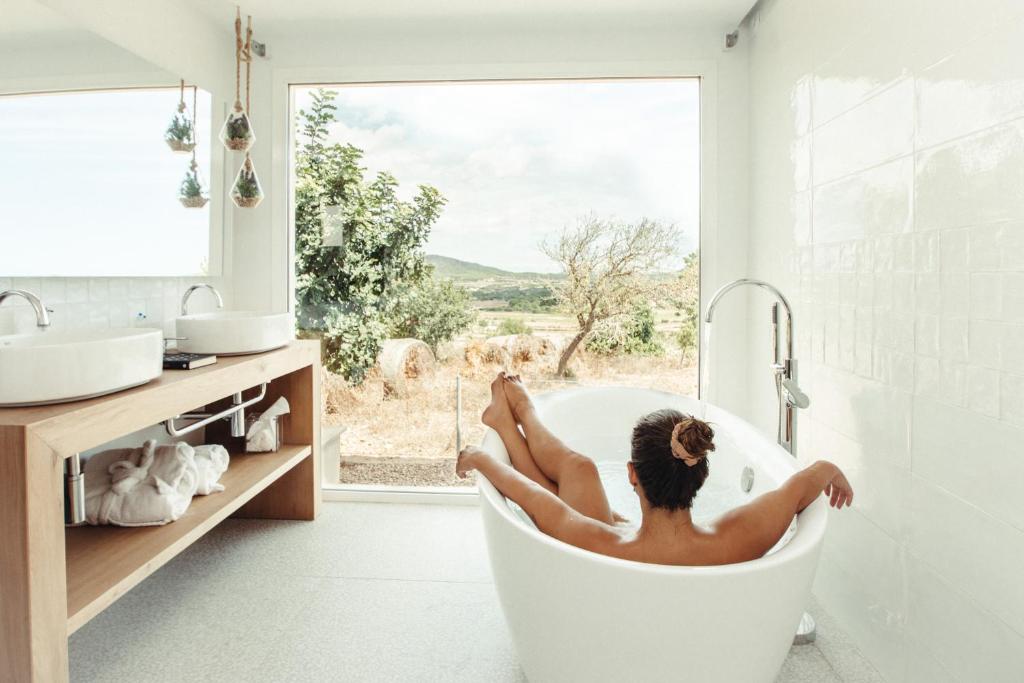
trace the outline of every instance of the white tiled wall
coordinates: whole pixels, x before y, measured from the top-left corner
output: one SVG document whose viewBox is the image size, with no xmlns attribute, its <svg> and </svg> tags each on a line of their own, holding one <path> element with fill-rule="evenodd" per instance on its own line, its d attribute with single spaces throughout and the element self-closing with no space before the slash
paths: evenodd
<svg viewBox="0 0 1024 683">
<path fill-rule="evenodd" d="M 815 591 L 886 677 L 893 681 L 1024 681 L 1024 52 L 1024 3 L 1008 0 L 768 0 L 749 20 L 743 37 L 750 41 L 751 115 L 751 274 L 779 284 L 795 301 L 802 378 L 814 405 L 802 415 L 801 458 L 831 458 L 848 471 L 856 489 L 855 508 L 832 515 Z M 773 430 L 774 399 L 763 341 L 754 325 L 751 416 Z"/>
<path fill-rule="evenodd" d="M 173 336 L 174 330 L 173 319 L 178 316 L 182 294 L 192 283 L 207 282 L 218 288 L 227 300 L 227 293 L 220 278 L 7 278 L 0 275 L 0 291 L 12 288 L 27 290 L 39 296 L 52 312 L 50 316 L 52 330 L 91 327 L 161 327 L 166 336 Z M 32 310 L 24 299 L 11 297 L 0 306 L 0 334 L 29 332 L 35 329 L 35 318 Z M 215 309 L 213 298 L 208 292 L 198 291 L 190 299 L 189 312 L 203 312 Z"/>
</svg>

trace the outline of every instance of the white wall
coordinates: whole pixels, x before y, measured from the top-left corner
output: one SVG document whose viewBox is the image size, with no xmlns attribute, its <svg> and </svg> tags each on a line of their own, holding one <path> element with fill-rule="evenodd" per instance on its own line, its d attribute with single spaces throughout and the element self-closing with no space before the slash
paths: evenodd
<svg viewBox="0 0 1024 683">
<path fill-rule="evenodd" d="M 814 591 L 889 681 L 1019 681 L 1024 670 L 1024 453 L 1024 89 L 1024 7 L 1012 0 L 932 0 L 775 0 L 763 3 L 743 33 L 750 46 L 751 114 L 750 273 L 777 283 L 794 298 L 804 384 L 814 404 L 802 417 L 801 459 L 832 458 L 849 473 L 856 491 L 854 509 L 833 515 Z M 767 429 L 774 422 L 774 398 L 766 371 L 767 349 L 755 325 L 750 343 L 750 414 Z"/>
<path fill-rule="evenodd" d="M 253 123 L 258 138 L 253 157 L 268 189 L 268 198 L 256 211 L 235 211 L 233 287 L 240 306 L 271 306 L 280 311 L 291 305 L 287 274 L 291 266 L 288 194 L 288 84 L 295 83 L 509 78 L 698 75 L 704 76 L 702 123 L 703 164 L 702 237 L 703 290 L 706 296 L 722 282 L 746 274 L 747 61 L 744 47 L 726 52 L 723 48 L 725 30 L 688 31 L 670 26 L 624 27 L 609 21 L 597 25 L 569 22 L 561 26 L 516 26 L 505 23 L 462 20 L 451 25 L 354 27 L 326 36 L 309 35 L 273 39 L 268 47 L 271 60 L 257 63 Z M 745 405 L 745 306 L 739 300 L 716 320 L 715 365 L 716 400 L 727 408 Z"/>
</svg>

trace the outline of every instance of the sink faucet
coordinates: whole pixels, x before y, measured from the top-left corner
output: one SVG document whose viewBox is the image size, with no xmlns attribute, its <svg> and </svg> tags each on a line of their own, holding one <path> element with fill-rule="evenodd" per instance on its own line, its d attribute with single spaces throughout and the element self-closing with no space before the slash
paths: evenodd
<svg viewBox="0 0 1024 683">
<path fill-rule="evenodd" d="M 191 285 L 185 292 L 181 301 L 181 315 L 183 316 L 188 315 L 187 305 L 192 294 L 199 289 L 207 289 L 212 292 L 216 300 L 218 308 L 223 308 L 223 300 L 219 292 L 213 285 L 202 283 Z"/>
<path fill-rule="evenodd" d="M 44 330 L 50 326 L 49 313 L 53 312 L 45 306 L 38 296 L 28 291 L 19 289 L 10 289 L 0 293 L 0 304 L 9 297 L 14 296 L 18 296 L 26 299 L 33 308 L 36 316 L 36 323 L 38 327 Z"/>
<path fill-rule="evenodd" d="M 771 317 L 772 363 L 770 367 L 774 374 L 779 405 L 779 411 L 777 429 L 777 442 L 792 454 L 796 456 L 797 410 L 809 407 L 810 399 L 800 388 L 797 382 L 797 362 L 794 356 L 793 316 L 791 307 L 785 296 L 774 286 L 764 281 L 750 278 L 741 278 L 726 284 L 716 291 L 707 307 L 704 320 L 709 325 L 712 321 L 713 313 L 721 298 L 728 292 L 738 287 L 746 285 L 755 286 L 769 291 L 778 300 L 772 304 Z M 780 302 L 785 311 L 785 357 L 781 356 L 779 332 L 779 308 Z"/>
</svg>

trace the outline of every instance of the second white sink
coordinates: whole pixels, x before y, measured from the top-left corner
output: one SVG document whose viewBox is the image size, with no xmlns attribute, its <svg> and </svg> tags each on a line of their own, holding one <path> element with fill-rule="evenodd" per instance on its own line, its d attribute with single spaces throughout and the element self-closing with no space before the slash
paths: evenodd
<svg viewBox="0 0 1024 683">
<path fill-rule="evenodd" d="M 176 336 L 182 339 L 177 342 L 177 347 L 181 352 L 223 355 L 237 355 L 263 352 L 284 346 L 294 338 L 294 324 L 292 315 L 288 313 L 263 313 L 248 311 L 215 311 L 217 312 L 181 316 L 176 319 Z"/>
</svg>

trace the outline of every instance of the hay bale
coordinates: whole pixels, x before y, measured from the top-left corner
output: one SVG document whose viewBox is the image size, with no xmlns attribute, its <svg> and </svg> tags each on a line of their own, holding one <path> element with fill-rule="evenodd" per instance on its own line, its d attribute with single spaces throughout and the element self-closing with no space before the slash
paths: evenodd
<svg viewBox="0 0 1024 683">
<path fill-rule="evenodd" d="M 518 364 L 533 361 L 556 352 L 555 344 L 547 338 L 525 334 L 490 337 L 486 340 L 487 344 L 503 349 L 510 360 Z"/>
<path fill-rule="evenodd" d="M 467 345 L 465 351 L 465 358 L 468 363 L 473 366 L 494 365 L 507 366 L 511 358 L 509 352 L 501 345 L 490 343 L 490 340 L 483 340 L 473 339 Z"/>
<path fill-rule="evenodd" d="M 400 396 L 407 396 L 412 383 L 418 379 L 432 376 L 435 369 L 435 359 L 429 347 L 421 340 L 407 339 L 389 339 L 384 342 L 378 361 L 386 392 L 391 395 Z"/>
</svg>

